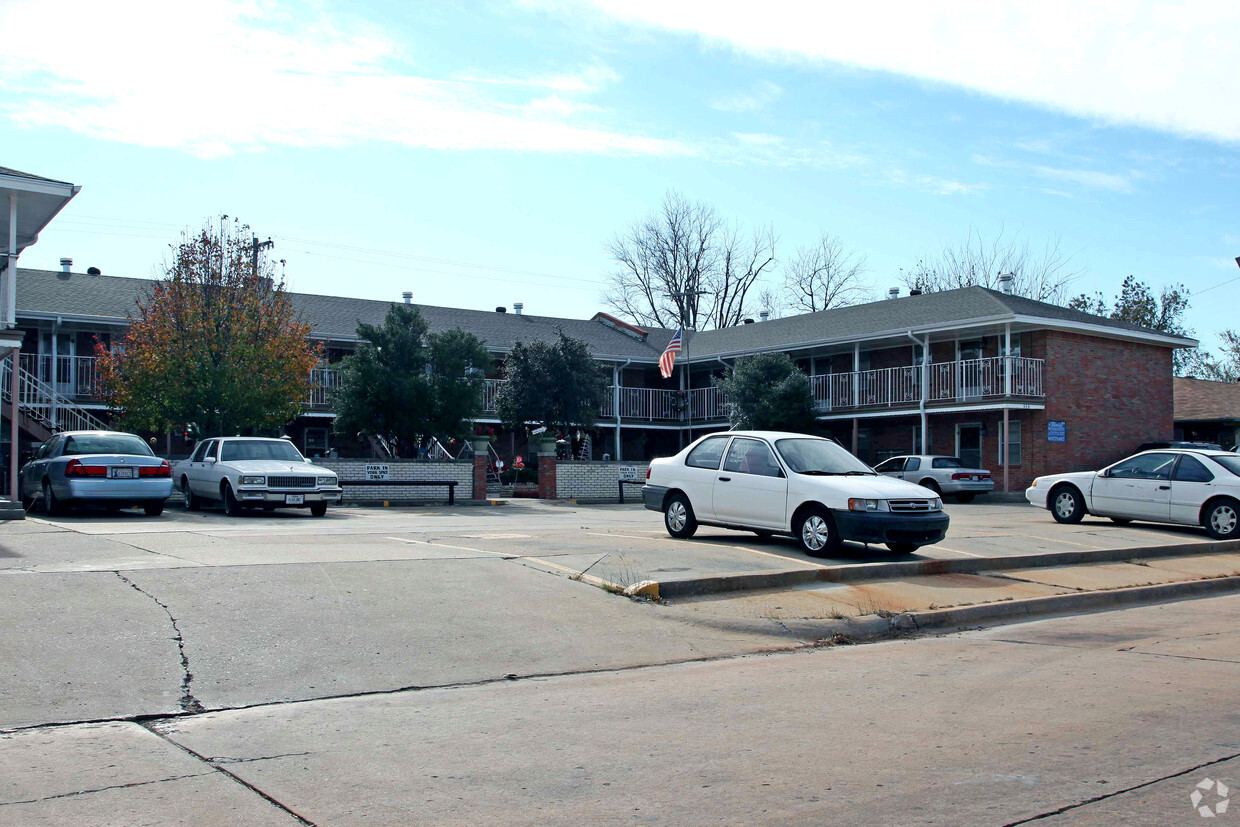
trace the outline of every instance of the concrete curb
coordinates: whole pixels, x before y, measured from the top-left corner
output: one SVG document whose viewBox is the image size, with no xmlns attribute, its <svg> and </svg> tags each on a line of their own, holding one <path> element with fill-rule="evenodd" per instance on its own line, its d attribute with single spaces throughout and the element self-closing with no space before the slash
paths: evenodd
<svg viewBox="0 0 1240 827">
<path fill-rule="evenodd" d="M 843 582 L 914 577 L 954 573 L 965 573 L 1126 561 L 1140 559 L 1224 553 L 1240 551 L 1240 540 L 1072 552 L 1055 552 L 1004 557 L 869 563 L 818 568 L 735 573 L 659 581 L 658 592 L 663 599 L 735 591 L 772 588 L 818 582 Z"/>
</svg>

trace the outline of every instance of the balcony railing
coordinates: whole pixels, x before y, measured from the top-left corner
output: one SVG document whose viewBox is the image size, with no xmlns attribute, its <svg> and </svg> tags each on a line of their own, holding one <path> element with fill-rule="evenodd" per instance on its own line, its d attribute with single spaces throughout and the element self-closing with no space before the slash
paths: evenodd
<svg viewBox="0 0 1240 827">
<path fill-rule="evenodd" d="M 75 401 L 91 401 L 97 397 L 98 381 L 95 357 L 79 356 L 53 356 L 49 354 L 22 354 L 20 358 L 21 368 L 38 381 L 54 389 L 59 396 Z"/>
<path fill-rule="evenodd" d="M 324 409 L 329 407 L 330 393 L 341 386 L 341 377 L 338 370 L 327 368 L 316 368 L 311 370 L 311 377 L 312 388 L 309 401 L 311 407 L 317 409 Z"/>
</svg>

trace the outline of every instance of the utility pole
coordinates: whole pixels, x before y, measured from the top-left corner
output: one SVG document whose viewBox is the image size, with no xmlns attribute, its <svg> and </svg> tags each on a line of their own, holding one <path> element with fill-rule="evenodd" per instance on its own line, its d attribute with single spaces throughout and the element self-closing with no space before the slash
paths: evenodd
<svg viewBox="0 0 1240 827">
<path fill-rule="evenodd" d="M 270 249 L 274 247 L 274 243 L 270 237 L 265 241 L 260 243 L 256 236 L 252 236 L 252 270 L 253 276 L 257 279 L 259 275 L 259 251 L 263 249 Z"/>
</svg>

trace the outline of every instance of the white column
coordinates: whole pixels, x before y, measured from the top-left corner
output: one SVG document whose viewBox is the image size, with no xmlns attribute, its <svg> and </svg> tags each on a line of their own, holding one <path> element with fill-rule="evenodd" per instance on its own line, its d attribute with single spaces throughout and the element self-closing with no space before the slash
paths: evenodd
<svg viewBox="0 0 1240 827">
<path fill-rule="evenodd" d="M 14 190 L 9 196 L 9 212 L 10 218 L 8 231 L 9 235 L 7 265 L 2 285 L 4 289 L 0 292 L 0 313 L 4 314 L 0 321 L 0 327 L 7 328 L 15 327 L 16 282 L 17 274 L 17 194 Z"/>
<path fill-rule="evenodd" d="M 53 323 L 51 340 L 52 346 L 51 371 L 48 381 L 51 389 L 51 396 L 49 400 L 50 420 L 54 428 L 57 421 L 57 389 L 58 367 L 58 345 L 59 327 L 58 323 Z"/>
<path fill-rule="evenodd" d="M 860 344 L 858 341 L 854 346 L 852 393 L 852 404 L 854 408 L 859 407 L 859 384 L 860 362 Z M 854 454 L 856 449 L 854 437 Z"/>
<path fill-rule="evenodd" d="M 928 397 L 930 370 L 929 366 L 930 346 L 930 337 L 928 332 L 924 339 L 921 372 L 920 406 L 921 438 L 921 451 L 923 455 L 929 453 L 928 425 L 928 415 L 926 409 Z"/>
<path fill-rule="evenodd" d="M 1005 396 L 1011 396 L 1011 376 L 1014 365 L 1011 354 L 1011 323 L 1005 324 L 1005 333 L 1004 356 L 1003 364 L 1004 370 L 1004 386 Z"/>
<path fill-rule="evenodd" d="M 18 420 L 19 410 L 19 395 L 20 381 L 19 376 L 20 348 L 14 348 L 12 352 L 10 424 L 11 422 L 10 445 L 10 494 L 12 502 L 20 502 L 20 493 L 18 487 L 18 481 L 19 463 L 18 458 L 19 436 Z"/>
</svg>

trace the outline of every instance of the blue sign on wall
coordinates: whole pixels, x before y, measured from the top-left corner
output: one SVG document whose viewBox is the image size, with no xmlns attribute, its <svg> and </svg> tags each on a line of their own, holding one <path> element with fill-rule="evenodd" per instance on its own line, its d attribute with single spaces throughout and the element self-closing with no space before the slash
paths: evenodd
<svg viewBox="0 0 1240 827">
<path fill-rule="evenodd" d="M 1048 420 L 1048 441 L 1052 442 L 1067 443 L 1067 428 L 1066 421 L 1060 421 Z"/>
</svg>

